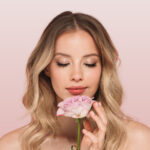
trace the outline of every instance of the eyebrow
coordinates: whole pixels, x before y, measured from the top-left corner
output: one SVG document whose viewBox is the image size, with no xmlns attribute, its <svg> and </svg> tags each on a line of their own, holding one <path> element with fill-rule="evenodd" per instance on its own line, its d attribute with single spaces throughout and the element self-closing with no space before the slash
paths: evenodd
<svg viewBox="0 0 150 150">
<path fill-rule="evenodd" d="M 59 55 L 67 57 L 72 57 L 70 55 L 63 53 L 55 53 L 54 56 Z M 94 56 L 101 57 L 97 54 L 93 53 L 85 55 L 82 57 L 87 57 Z"/>
</svg>

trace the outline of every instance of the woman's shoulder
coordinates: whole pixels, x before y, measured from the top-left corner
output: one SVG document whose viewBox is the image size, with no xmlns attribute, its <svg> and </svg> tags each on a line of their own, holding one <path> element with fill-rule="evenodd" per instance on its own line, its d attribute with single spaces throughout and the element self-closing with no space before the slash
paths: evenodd
<svg viewBox="0 0 150 150">
<path fill-rule="evenodd" d="M 9 132 L 1 137 L 0 140 L 0 150 L 21 150 L 20 137 L 20 136 L 23 131 L 27 126 L 28 125 L 24 126 Z"/>
<path fill-rule="evenodd" d="M 131 121 L 126 121 L 127 136 L 126 149 L 131 150 L 129 149 L 133 150 L 131 149 L 142 150 L 140 149 L 146 150 L 150 150 L 150 128 L 142 123 L 137 121 L 129 120 Z"/>
<path fill-rule="evenodd" d="M 150 128 L 144 124 L 138 121 L 131 120 L 127 122 L 126 125 L 127 125 L 126 128 L 127 126 L 127 131 L 128 135 L 133 136 L 139 138 L 144 138 L 148 137 L 150 141 Z"/>
</svg>

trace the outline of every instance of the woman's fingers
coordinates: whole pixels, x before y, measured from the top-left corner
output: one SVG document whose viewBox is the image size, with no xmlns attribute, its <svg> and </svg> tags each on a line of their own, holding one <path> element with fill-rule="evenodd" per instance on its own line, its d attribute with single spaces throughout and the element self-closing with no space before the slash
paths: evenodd
<svg viewBox="0 0 150 150">
<path fill-rule="evenodd" d="M 93 105 L 95 112 L 94 114 L 94 111 L 90 111 L 89 114 L 92 119 L 96 122 L 98 128 L 97 128 L 92 132 L 91 133 L 92 127 L 89 121 L 87 120 L 85 120 L 84 125 L 83 123 L 85 129 L 82 130 L 82 131 L 84 135 L 81 143 L 82 143 L 81 145 L 82 149 L 80 150 L 93 150 L 102 149 L 104 142 L 105 135 L 107 123 L 107 120 L 104 109 L 102 108 L 104 107 L 100 106 L 102 105 L 95 102 Z"/>
<path fill-rule="evenodd" d="M 84 119 L 83 125 L 86 130 L 91 131 L 92 131 L 92 127 L 90 122 L 86 119 L 85 121 Z"/>
<path fill-rule="evenodd" d="M 98 102 L 98 103 L 100 107 L 101 112 L 102 111 L 101 117 L 105 125 L 107 125 L 107 119 L 105 118 L 107 118 L 103 107 L 102 106 L 100 102 Z"/>
<path fill-rule="evenodd" d="M 93 133 L 95 136 L 96 134 L 97 140 L 95 144 L 93 141 L 93 147 L 92 145 L 93 149 L 95 147 L 99 147 L 97 148 L 102 149 L 104 143 L 105 133 L 106 133 L 107 119 L 103 108 L 101 104 L 99 103 L 94 103 L 93 105 L 95 112 L 95 114 L 92 110 L 90 113 L 91 116 L 96 123 L 98 128 L 97 127 Z"/>
<path fill-rule="evenodd" d="M 97 115 L 100 117 L 105 125 L 107 124 L 107 120 L 106 117 L 104 110 L 100 102 L 95 102 L 93 105 L 95 110 L 96 110 Z"/>
<path fill-rule="evenodd" d="M 105 114 L 104 110 L 101 105 L 96 102 L 93 104 L 95 110 L 97 114 L 96 114 L 92 111 L 90 111 L 90 115 L 97 124 L 98 128 L 101 130 L 106 131 L 107 120 Z"/>
<path fill-rule="evenodd" d="M 100 130 L 103 129 L 103 126 L 99 117 L 92 111 L 90 111 L 90 115 L 94 121 L 95 121 L 97 125 Z"/>
<path fill-rule="evenodd" d="M 84 135 L 85 134 L 92 142 L 93 143 L 97 144 L 98 140 L 96 136 L 91 133 L 92 132 L 85 130 L 87 129 L 83 129 L 82 131 Z"/>
<path fill-rule="evenodd" d="M 91 146 L 92 142 L 90 138 L 83 133 L 83 130 L 82 132 L 84 135 L 81 142 L 80 147 L 81 150 L 89 150 L 89 149 Z"/>
</svg>

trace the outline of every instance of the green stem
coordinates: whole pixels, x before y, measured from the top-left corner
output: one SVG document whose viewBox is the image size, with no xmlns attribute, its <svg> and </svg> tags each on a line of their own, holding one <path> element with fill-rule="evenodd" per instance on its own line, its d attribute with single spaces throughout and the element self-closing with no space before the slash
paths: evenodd
<svg viewBox="0 0 150 150">
<path fill-rule="evenodd" d="M 80 150 L 80 119 L 78 117 L 78 131 L 77 144 L 77 150 Z"/>
</svg>

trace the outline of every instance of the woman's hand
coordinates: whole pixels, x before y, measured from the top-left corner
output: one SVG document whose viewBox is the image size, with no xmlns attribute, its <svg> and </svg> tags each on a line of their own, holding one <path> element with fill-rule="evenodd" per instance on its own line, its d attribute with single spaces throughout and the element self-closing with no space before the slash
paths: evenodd
<svg viewBox="0 0 150 150">
<path fill-rule="evenodd" d="M 98 128 L 96 129 L 92 132 L 92 128 L 89 121 L 87 120 L 83 123 L 85 129 L 82 130 L 82 132 L 84 135 L 82 141 L 81 140 L 80 150 L 103 150 L 105 136 L 107 123 L 107 119 L 103 108 L 100 102 L 98 103 L 99 102 L 94 102 L 93 106 L 95 110 L 96 114 L 92 111 L 91 110 L 89 114 L 96 123 Z"/>
</svg>

